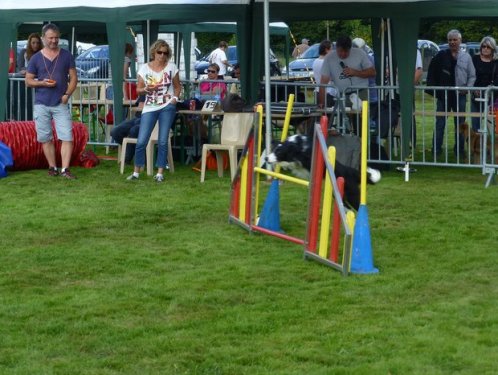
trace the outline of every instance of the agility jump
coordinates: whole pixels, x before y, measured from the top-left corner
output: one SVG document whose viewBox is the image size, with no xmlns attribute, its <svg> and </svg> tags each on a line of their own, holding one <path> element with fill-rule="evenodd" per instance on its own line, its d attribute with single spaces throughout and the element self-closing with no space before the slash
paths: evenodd
<svg viewBox="0 0 498 375">
<path fill-rule="evenodd" d="M 239 163 L 238 171 L 232 182 L 229 221 L 238 224 L 250 232 L 257 232 L 269 235 L 304 246 L 304 259 L 312 259 L 340 271 L 344 275 L 356 270 L 351 268 L 353 248 L 358 250 L 358 244 L 354 244 L 354 229 L 356 221 L 354 212 L 345 208 L 342 198 L 344 191 L 344 181 L 342 177 L 336 178 L 334 173 L 335 159 L 335 148 L 326 146 L 325 136 L 327 132 L 328 118 L 323 116 L 319 124 L 315 124 L 311 176 L 309 181 L 290 176 L 280 173 L 278 166 L 274 172 L 259 167 L 261 160 L 262 125 L 263 109 L 259 105 L 252 130 L 249 135 Z M 309 187 L 306 231 L 305 238 L 299 238 L 283 233 L 280 228 L 279 209 L 279 180 L 285 181 Z M 269 191 L 260 214 L 259 213 L 260 179 L 262 174 L 273 178 Z M 282 141 L 286 139 L 290 120 L 294 96 L 290 95 L 282 135 Z M 366 204 L 363 198 L 363 191 L 366 191 L 366 178 L 362 179 L 362 205 Z M 343 236 L 343 251 L 339 252 L 341 232 Z M 364 106 L 364 113 L 367 114 L 369 108 Z M 361 256 L 362 244 L 357 252 Z M 323 177 L 325 171 L 325 184 Z"/>
</svg>

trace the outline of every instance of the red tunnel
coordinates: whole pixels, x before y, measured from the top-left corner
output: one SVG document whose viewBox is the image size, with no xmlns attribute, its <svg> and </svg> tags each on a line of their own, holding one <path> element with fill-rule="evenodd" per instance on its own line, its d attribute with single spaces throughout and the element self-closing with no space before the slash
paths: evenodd
<svg viewBox="0 0 498 375">
<path fill-rule="evenodd" d="M 7 145 L 11 149 L 13 157 L 14 163 L 12 170 L 18 170 L 39 169 L 48 168 L 48 164 L 42 150 L 42 144 L 36 141 L 36 133 L 34 121 L 12 121 L 10 122 L 0 122 L 0 141 Z M 73 122 L 73 150 L 71 160 L 71 165 L 75 166 L 79 165 L 80 155 L 85 149 L 88 138 L 88 131 L 84 124 L 77 122 Z M 57 165 L 61 165 L 60 155 L 61 143 L 59 142 L 53 124 L 54 139 L 56 147 Z"/>
</svg>

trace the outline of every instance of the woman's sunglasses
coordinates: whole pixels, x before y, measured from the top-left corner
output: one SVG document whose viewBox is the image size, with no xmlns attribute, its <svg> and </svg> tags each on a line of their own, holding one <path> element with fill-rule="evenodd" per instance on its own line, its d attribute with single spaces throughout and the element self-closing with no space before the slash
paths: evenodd
<svg viewBox="0 0 498 375">
<path fill-rule="evenodd" d="M 168 52 L 166 51 L 161 51 L 160 50 L 156 51 L 157 54 L 162 55 L 168 55 Z"/>
</svg>

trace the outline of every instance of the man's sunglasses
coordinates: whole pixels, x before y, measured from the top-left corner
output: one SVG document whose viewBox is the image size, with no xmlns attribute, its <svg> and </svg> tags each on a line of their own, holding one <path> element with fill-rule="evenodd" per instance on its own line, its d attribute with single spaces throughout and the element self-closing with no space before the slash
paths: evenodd
<svg viewBox="0 0 498 375">
<path fill-rule="evenodd" d="M 207 70 L 208 73 L 217 73 L 217 71 L 213 70 Z"/>
</svg>

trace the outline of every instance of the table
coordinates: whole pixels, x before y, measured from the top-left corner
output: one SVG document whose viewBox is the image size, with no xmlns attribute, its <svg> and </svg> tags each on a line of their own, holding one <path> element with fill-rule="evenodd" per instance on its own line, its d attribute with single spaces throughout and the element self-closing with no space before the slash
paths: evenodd
<svg viewBox="0 0 498 375">
<path fill-rule="evenodd" d="M 208 121 L 207 127 L 208 129 L 208 142 L 212 141 L 211 140 L 213 124 L 216 117 L 221 117 L 225 113 L 222 111 L 211 111 L 213 112 L 198 110 L 180 110 L 177 112 L 181 117 L 181 137 L 180 146 L 181 160 L 182 164 L 187 164 L 191 161 L 193 161 L 193 157 L 200 157 L 202 153 L 201 134 L 201 130 L 202 120 L 193 122 L 196 126 L 196 131 L 193 137 L 193 152 L 189 153 L 186 161 L 184 158 L 185 144 L 185 137 L 184 130 L 186 127 L 187 122 L 186 120 L 187 116 L 208 116 L 207 122 Z M 221 118 L 218 122 L 219 122 L 221 126 Z"/>
</svg>

